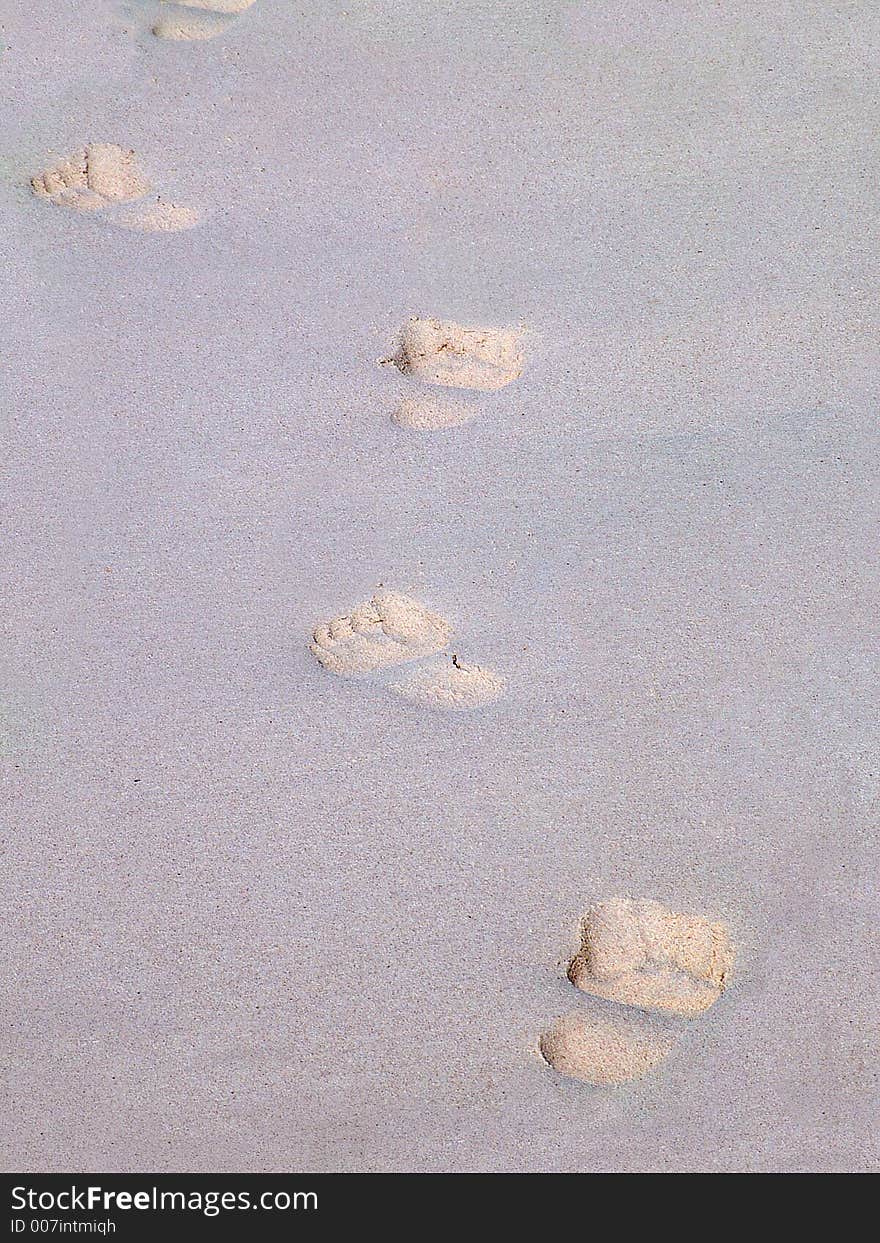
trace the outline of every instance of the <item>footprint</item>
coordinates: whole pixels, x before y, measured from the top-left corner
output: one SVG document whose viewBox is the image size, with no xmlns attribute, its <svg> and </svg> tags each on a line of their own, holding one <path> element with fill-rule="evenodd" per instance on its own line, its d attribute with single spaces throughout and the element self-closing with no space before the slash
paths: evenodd
<svg viewBox="0 0 880 1243">
<path fill-rule="evenodd" d="M 310 650 L 323 667 L 342 676 L 360 675 L 436 653 L 447 646 L 452 633 L 449 623 L 408 596 L 392 591 L 382 590 L 348 614 L 337 617 L 315 628 Z"/>
<path fill-rule="evenodd" d="M 92 143 L 32 178 L 31 184 L 34 195 L 55 205 L 90 212 L 103 212 L 105 221 L 125 228 L 148 232 L 167 232 L 190 228 L 200 221 L 200 213 L 195 209 L 164 202 L 158 197 L 148 204 L 143 202 L 153 189 L 134 151 L 109 143 Z"/>
<path fill-rule="evenodd" d="M 450 623 L 415 600 L 399 592 L 383 589 L 352 611 L 315 627 L 309 649 L 324 669 L 341 676 L 363 676 L 397 665 L 422 662 L 447 648 L 453 633 Z M 461 663 L 454 654 L 449 661 L 436 660 L 421 664 L 398 682 L 385 684 L 388 689 L 415 704 L 461 710 L 480 707 L 496 701 L 504 691 L 504 680 L 492 670 L 476 665 Z"/>
<path fill-rule="evenodd" d="M 150 183 L 139 167 L 138 160 L 134 152 L 114 144 L 96 143 L 90 144 L 32 178 L 31 183 L 34 194 L 57 205 L 88 211 L 99 210 L 113 204 L 125 203 L 144 197 L 151 189 Z"/>
<path fill-rule="evenodd" d="M 671 911 L 652 900 L 616 897 L 591 907 L 581 923 L 581 947 L 569 965 L 568 977 L 579 989 L 625 1008 L 597 1016 L 581 1010 L 558 1019 L 540 1038 L 539 1049 L 546 1062 L 562 1073 L 598 1085 L 612 1085 L 640 1079 L 669 1054 L 678 1034 L 656 1015 L 636 1015 L 629 1006 L 690 1020 L 705 1011 L 721 996 L 732 969 L 734 949 L 726 927 L 700 917 Z"/>
<path fill-rule="evenodd" d="M 618 1016 L 595 1016 L 576 1011 L 559 1018 L 540 1038 L 539 1051 L 545 1062 L 562 1074 L 599 1086 L 615 1086 L 641 1079 L 668 1056 L 675 1042 L 673 1035 L 660 1032 L 643 1023 L 634 1023 Z"/>
<path fill-rule="evenodd" d="M 163 8 L 167 7 L 168 12 L 163 14 L 152 27 L 152 34 L 165 40 L 194 41 L 213 38 L 232 24 L 236 16 L 252 6 L 255 0 L 174 0 L 169 5 L 163 0 Z"/>
<path fill-rule="evenodd" d="M 523 363 L 520 332 L 510 329 L 471 328 L 433 318 L 416 316 L 409 319 L 403 327 L 397 355 L 381 361 L 394 363 L 400 371 L 430 384 L 489 392 L 504 388 L 522 373 Z"/>
<path fill-rule="evenodd" d="M 200 41 L 214 38 L 231 24 L 231 18 L 218 14 L 193 14 L 172 12 L 158 19 L 152 27 L 152 32 L 156 37 L 170 41 Z"/>
<path fill-rule="evenodd" d="M 619 897 L 595 905 L 582 920 L 582 946 L 569 965 L 568 977 L 583 992 L 628 1006 L 694 1018 L 717 1002 L 728 981 L 735 954 L 726 926 L 695 916 L 673 912 L 648 899 L 633 900 Z"/>
<path fill-rule="evenodd" d="M 402 681 L 391 685 L 390 689 L 411 702 L 426 706 L 460 710 L 468 710 L 496 702 L 503 694 L 505 683 L 503 678 L 490 669 L 474 664 L 465 664 L 453 656 L 449 662 L 432 662 L 413 671 Z"/>
</svg>

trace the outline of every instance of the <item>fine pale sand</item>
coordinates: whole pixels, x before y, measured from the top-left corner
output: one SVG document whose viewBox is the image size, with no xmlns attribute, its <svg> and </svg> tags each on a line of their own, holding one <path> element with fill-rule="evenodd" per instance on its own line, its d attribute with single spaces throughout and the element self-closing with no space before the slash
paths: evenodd
<svg viewBox="0 0 880 1243">
<path fill-rule="evenodd" d="M 569 979 L 581 990 L 625 1005 L 693 1017 L 703 1012 L 717 1001 L 725 987 L 733 965 L 734 952 L 726 927 L 697 916 L 675 913 L 653 901 L 615 898 L 592 907 L 582 922 L 582 945 L 569 967 Z"/>
<path fill-rule="evenodd" d="M 342 676 L 359 675 L 436 653 L 448 645 L 452 632 L 450 623 L 411 598 L 395 591 L 381 590 L 368 601 L 358 606 L 348 614 L 341 615 L 315 628 L 310 650 L 323 667 Z"/>
<path fill-rule="evenodd" d="M 131 201 L 143 197 L 151 188 L 149 181 L 140 169 L 138 158 L 133 151 L 124 149 L 114 144 L 100 143 L 90 145 L 86 150 L 88 188 L 111 203 Z"/>
<path fill-rule="evenodd" d="M 31 185 L 35 194 L 58 205 L 69 206 L 82 210 L 95 210 L 111 204 L 128 202 L 141 198 L 150 191 L 150 183 L 140 168 L 138 158 L 133 151 L 108 143 L 92 143 L 31 179 Z"/>
<path fill-rule="evenodd" d="M 421 394 L 417 396 L 407 396 L 401 400 L 392 415 L 392 420 L 396 425 L 414 430 L 438 430 L 460 426 L 470 421 L 479 412 L 476 405 L 434 396 Z"/>
<path fill-rule="evenodd" d="M 392 684 L 391 689 L 411 702 L 431 707 L 465 710 L 481 707 L 497 701 L 504 692 L 504 679 L 492 670 L 475 664 L 465 664 L 454 658 L 444 662 L 433 662 L 412 671 L 404 680 Z"/>
<path fill-rule="evenodd" d="M 517 330 L 467 327 L 434 318 L 416 316 L 408 320 L 402 330 L 398 354 L 393 360 L 400 371 L 416 377 L 426 383 L 489 392 L 505 387 L 522 373 L 523 361 L 520 334 Z"/>
<path fill-rule="evenodd" d="M 637 1025 L 620 1015 L 597 1016 L 575 1011 L 560 1018 L 540 1037 L 539 1051 L 549 1065 L 561 1073 L 597 1086 L 615 1086 L 641 1079 L 668 1056 L 674 1044 L 673 1036 L 655 1032 L 643 1025 Z"/>
</svg>

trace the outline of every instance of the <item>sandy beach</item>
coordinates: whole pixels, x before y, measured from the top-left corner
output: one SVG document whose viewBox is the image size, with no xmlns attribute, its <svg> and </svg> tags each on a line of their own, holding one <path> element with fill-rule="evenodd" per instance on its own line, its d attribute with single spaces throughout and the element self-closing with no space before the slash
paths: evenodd
<svg viewBox="0 0 880 1243">
<path fill-rule="evenodd" d="M 211 37 L 159 37 L 169 6 L 138 0 L 23 6 L 0 0 L 2 347 L 0 491 L 0 788 L 3 1002 L 0 1162 L 6 1171 L 860 1171 L 877 1169 L 877 832 L 880 791 L 878 524 L 878 129 L 880 13 L 872 3 L 516 0 L 310 0 L 179 7 Z M 654 970 L 668 910 L 690 918 L 675 935 L 724 943 L 723 969 L 674 950 L 708 996 L 686 1017 L 619 1004 L 647 991 L 613 973 Z M 619 895 L 637 901 L 639 946 L 584 989 L 567 978 L 586 911 Z M 538 1041 L 569 1014 L 561 1066 L 596 1032 L 616 1061 L 589 1082 L 546 1064 Z M 137 184 L 138 201 L 95 200 L 92 145 Z"/>
</svg>

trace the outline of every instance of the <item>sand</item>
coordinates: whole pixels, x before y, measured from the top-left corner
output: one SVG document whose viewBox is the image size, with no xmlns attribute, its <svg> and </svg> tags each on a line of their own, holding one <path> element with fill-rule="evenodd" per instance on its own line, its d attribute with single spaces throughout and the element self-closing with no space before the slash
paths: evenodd
<svg viewBox="0 0 880 1243">
<path fill-rule="evenodd" d="M 184 231 L 195 227 L 201 222 L 201 215 L 196 209 L 168 202 L 158 202 L 118 215 L 114 222 L 121 227 L 135 231 L 163 233 Z"/>
<path fill-rule="evenodd" d="M 413 703 L 423 706 L 462 710 L 477 708 L 497 701 L 504 691 L 504 679 L 487 667 L 461 662 L 455 654 L 443 661 L 427 661 L 423 659 L 447 648 L 454 632 L 448 621 L 402 593 L 381 589 L 369 600 L 351 611 L 316 627 L 309 650 L 326 670 L 345 677 L 366 675 L 397 665 L 419 663 L 400 681 L 387 683 L 388 690 Z"/>
<path fill-rule="evenodd" d="M 577 1010 L 561 1017 L 541 1036 L 539 1047 L 541 1055 L 552 1068 L 565 1075 L 598 1086 L 616 1086 L 642 1079 L 666 1058 L 674 1045 L 673 1037 L 642 1029 L 618 1016 L 588 1016 Z"/>
<path fill-rule="evenodd" d="M 239 14 L 254 5 L 255 0 L 173 0 L 179 6 L 195 9 L 204 9 L 223 14 Z"/>
<path fill-rule="evenodd" d="M 724 924 L 670 911 L 652 900 L 615 898 L 592 907 L 582 922 L 582 947 L 569 966 L 569 978 L 580 990 L 626 1005 L 692 1017 L 708 1009 L 717 1001 L 729 980 L 735 954 Z"/>
<path fill-rule="evenodd" d="M 141 202 L 152 188 L 142 171 L 136 153 L 113 144 L 92 144 L 31 179 L 31 187 L 36 196 L 58 205 L 85 212 L 103 212 L 105 222 L 130 230 L 148 233 L 165 233 L 189 230 L 200 222 L 201 214 L 198 210 L 158 199 L 148 203 Z"/>
<path fill-rule="evenodd" d="M 256 0 L 167 0 L 163 0 L 163 7 L 167 9 L 152 27 L 153 34 L 160 38 L 173 41 L 193 41 L 210 39 L 226 30 L 236 16 L 251 7 Z"/>
<path fill-rule="evenodd" d="M 872 129 L 880 35 L 875 5 L 550 1 L 515 6 L 437 0 L 258 3 L 213 44 L 162 43 L 147 32 L 158 5 L 102 2 L 5 6 L 0 197 L 3 326 L 0 700 L 15 729 L 0 758 L 3 1055 L 0 1162 L 14 1171 L 869 1171 L 880 1165 L 876 1119 L 878 687 L 878 154 Z M 619 893 L 726 925 L 738 947 L 733 983 L 698 1019 L 657 1016 L 585 995 L 565 978 L 581 913 Z M 419 662 L 352 679 L 330 675 L 307 649 L 313 626 L 373 597 L 378 580 L 453 623 L 452 655 L 504 672 L 509 690 L 486 710 L 423 709 L 386 690 Z M 83 217 L 30 194 L 30 175 L 96 137 L 134 148 L 170 202 L 198 205 L 204 225 L 166 238 L 95 226 L 124 205 Z M 495 394 L 435 387 L 375 363 L 414 310 L 465 325 L 530 325 L 523 374 Z M 572 1009 L 680 1027 L 676 1050 L 643 1080 L 612 1091 L 559 1075 L 533 1054 L 540 1033 Z M 481 416 L 448 432 L 407 432 L 388 417 L 400 397 L 419 394 L 479 399 Z"/>
<path fill-rule="evenodd" d="M 86 147 L 86 160 L 88 187 L 110 203 L 127 202 L 143 197 L 151 188 L 150 183 L 140 170 L 138 158 L 133 151 L 127 151 L 114 144 L 100 143 Z"/>
<path fill-rule="evenodd" d="M 510 329 L 476 328 L 434 318 L 414 316 L 407 321 L 402 329 L 398 353 L 393 360 L 399 370 L 426 383 L 489 392 L 503 388 L 522 374 L 523 361 L 520 332 Z"/>
<path fill-rule="evenodd" d="M 458 710 L 468 710 L 494 703 L 503 695 L 505 680 L 492 670 L 479 665 L 462 662 L 454 657 L 443 662 L 432 662 L 413 671 L 403 680 L 390 684 L 393 691 L 411 702 L 426 706 Z"/>
<path fill-rule="evenodd" d="M 675 1032 L 647 1026 L 648 1020 L 634 1016 L 632 1007 L 693 1020 L 717 1002 L 729 979 L 735 953 L 724 925 L 669 910 L 654 900 L 616 897 L 593 905 L 581 922 L 581 948 L 568 967 L 568 979 L 580 989 L 614 1005 L 603 1013 L 575 1011 L 558 1020 L 541 1037 L 539 1048 L 546 1061 L 562 1073 L 598 1086 L 616 1085 L 639 1079 L 666 1057 L 674 1042 Z"/>
</svg>

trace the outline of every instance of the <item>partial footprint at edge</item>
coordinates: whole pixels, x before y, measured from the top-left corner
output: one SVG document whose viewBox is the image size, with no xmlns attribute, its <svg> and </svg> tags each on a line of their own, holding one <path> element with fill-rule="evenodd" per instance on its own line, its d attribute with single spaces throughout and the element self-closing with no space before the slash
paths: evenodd
<svg viewBox="0 0 880 1243">
<path fill-rule="evenodd" d="M 55 205 L 90 213 L 99 213 L 106 222 L 125 228 L 147 232 L 173 232 L 193 228 L 201 219 L 200 213 L 195 209 L 164 201 L 156 194 L 152 198 L 153 188 L 134 152 L 112 143 L 91 143 L 30 179 L 34 195 Z"/>
<path fill-rule="evenodd" d="M 156 37 L 173 41 L 194 41 L 210 39 L 227 29 L 243 11 L 251 7 L 255 0 L 173 0 L 170 4 L 163 0 L 163 7 L 168 9 L 153 25 L 152 32 Z"/>
</svg>

